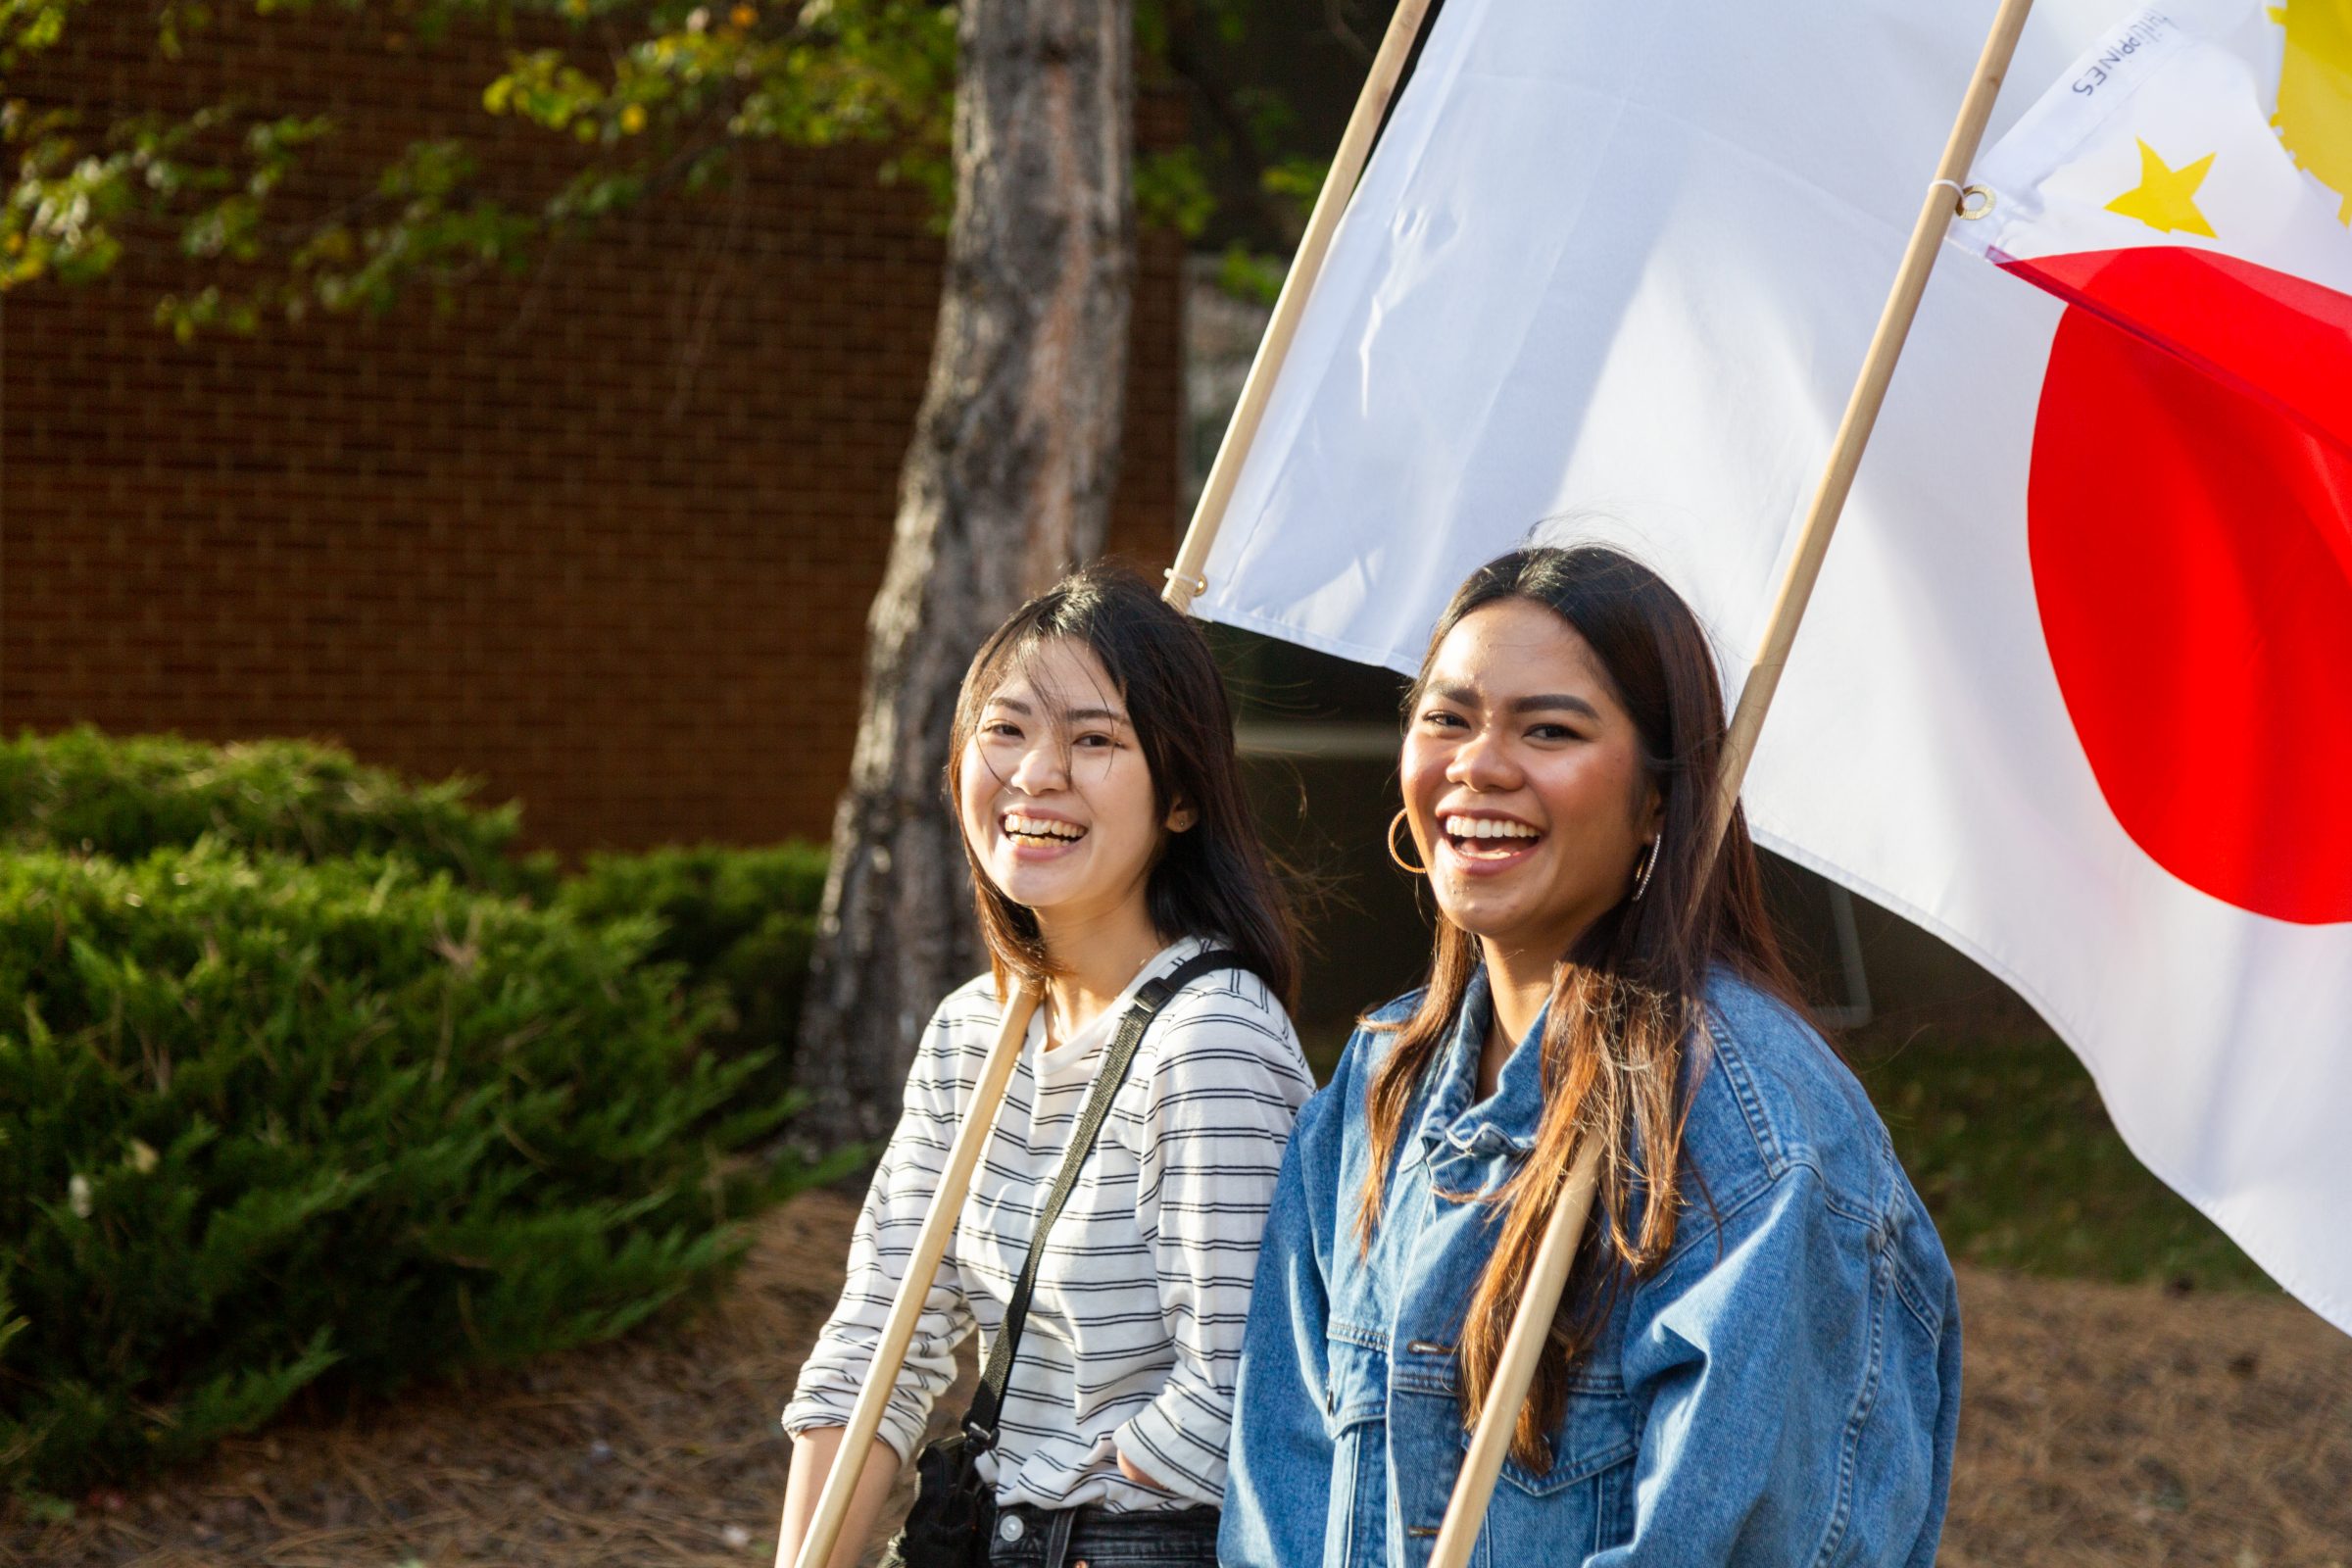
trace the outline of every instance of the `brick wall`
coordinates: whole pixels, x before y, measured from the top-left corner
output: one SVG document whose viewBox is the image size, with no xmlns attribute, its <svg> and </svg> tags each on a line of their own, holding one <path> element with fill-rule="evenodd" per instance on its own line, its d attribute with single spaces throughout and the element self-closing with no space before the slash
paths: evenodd
<svg viewBox="0 0 2352 1568">
<path fill-rule="evenodd" d="M 382 320 L 331 319 L 182 347 L 151 323 L 155 296 L 185 281 L 171 263 L 144 263 L 96 287 L 23 289 L 0 307 L 0 726 L 334 737 L 366 759 L 422 775 L 478 774 L 489 798 L 520 797 L 531 840 L 566 850 L 824 834 L 853 737 L 865 607 L 884 565 L 899 465 L 925 377 L 942 255 L 919 195 L 878 185 L 869 153 L 758 150 L 739 194 L 662 205 L 560 252 L 534 278 L 477 281 L 441 310 L 419 297 Z M 523 181 L 564 156 L 546 136 L 485 120 L 477 101 L 498 53 L 390 53 L 342 16 L 289 24 L 231 19 L 172 77 L 156 76 L 148 7 L 103 0 L 75 19 L 74 43 L 11 92 L 102 104 L 217 91 L 347 121 L 350 173 L 414 134 L 488 132 L 489 172 Z M 1156 568 L 1172 552 L 1179 517 L 1180 247 L 1166 235 L 1147 238 L 1136 291 L 1125 456 L 1111 547 Z"/>
</svg>

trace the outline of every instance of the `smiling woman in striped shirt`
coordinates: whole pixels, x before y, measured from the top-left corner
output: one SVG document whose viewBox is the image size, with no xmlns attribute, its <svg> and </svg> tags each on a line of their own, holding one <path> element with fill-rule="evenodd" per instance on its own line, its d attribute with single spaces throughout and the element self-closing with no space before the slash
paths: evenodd
<svg viewBox="0 0 2352 1568">
<path fill-rule="evenodd" d="M 992 1563 L 1040 1567 L 1213 1564 L 1237 1362 L 1261 1227 L 1293 1117 L 1313 1087 L 1285 1008 L 1297 979 L 1290 916 L 1244 805 L 1225 691 L 1200 632 L 1131 573 L 1090 567 L 1026 605 L 982 648 L 962 685 L 949 783 L 968 855 L 992 968 L 945 999 L 922 1037 L 900 1122 L 872 1182 L 851 1245 L 846 1285 L 783 1417 L 796 1442 L 778 1560 L 794 1561 L 1013 979 L 1042 987 L 1044 997 L 886 1416 L 834 1562 L 854 1562 L 896 1473 L 920 1439 L 933 1399 L 952 1380 L 954 1347 L 975 1327 L 992 1342 L 1108 1041 L 1139 989 L 1214 946 L 1239 962 L 1193 980 L 1152 1021 L 1050 1239 L 1009 1377 L 995 1452 L 980 1462 L 1001 1509 L 988 1549 Z"/>
</svg>

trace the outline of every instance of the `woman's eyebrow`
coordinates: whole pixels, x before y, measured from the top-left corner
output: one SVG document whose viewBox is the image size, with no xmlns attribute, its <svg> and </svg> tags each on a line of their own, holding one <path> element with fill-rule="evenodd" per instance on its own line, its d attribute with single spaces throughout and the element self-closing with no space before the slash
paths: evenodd
<svg viewBox="0 0 2352 1568">
<path fill-rule="evenodd" d="M 1600 715 L 1596 708 L 1587 700 L 1570 694 L 1538 694 L 1516 698 L 1510 705 L 1510 710 L 1515 713 L 1525 713 L 1533 711 L 1566 710 L 1597 721 Z"/>
<path fill-rule="evenodd" d="M 1535 711 L 1571 711 L 1598 722 L 1600 715 L 1593 704 L 1584 698 L 1565 693 L 1529 694 L 1513 699 L 1506 706 L 1506 710 L 1517 715 Z M 1478 709 L 1484 706 L 1476 690 L 1466 685 L 1439 683 L 1429 687 L 1429 697 L 1467 709 Z"/>
<path fill-rule="evenodd" d="M 1126 715 L 1121 711 L 1099 707 L 1057 710 L 1056 716 L 1061 722 L 1101 720 L 1116 724 L 1126 722 Z M 1034 716 L 1035 710 L 1031 704 L 1020 699 L 1000 696 L 991 698 L 988 707 L 993 710 L 1002 709 L 1025 717 Z"/>
</svg>

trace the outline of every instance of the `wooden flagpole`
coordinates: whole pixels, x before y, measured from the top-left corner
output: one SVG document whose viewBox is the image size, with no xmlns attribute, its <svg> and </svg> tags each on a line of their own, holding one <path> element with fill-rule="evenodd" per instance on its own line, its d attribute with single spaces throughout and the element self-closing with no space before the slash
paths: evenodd
<svg viewBox="0 0 2352 1568">
<path fill-rule="evenodd" d="M 1727 831 L 1748 764 L 1832 538 L 1922 297 L 1943 234 L 1965 199 L 1963 188 L 2033 0 L 2003 0 L 1934 179 L 1930 187 L 1851 397 L 1728 730 L 1717 796 L 1716 841 Z"/>
<path fill-rule="evenodd" d="M 1184 611 L 1206 586 L 1201 574 L 1272 389 L 1342 216 L 1351 196 L 1432 0 L 1399 0 L 1355 104 L 1274 307 L 1164 590 L 1163 599 Z"/>
<path fill-rule="evenodd" d="M 1967 177 L 2033 1 L 2002 1 L 1910 237 L 1727 733 L 1717 787 L 1713 828 L 1715 848 L 1728 829 L 1756 741 L 1929 277 L 1944 232 L 1959 207 Z M 1595 1181 L 1599 1150 L 1581 1148 L 1562 1186 L 1539 1252 L 1432 1553 L 1430 1568 L 1465 1568 L 1582 1235 Z"/>
<path fill-rule="evenodd" d="M 1039 999 L 1027 985 L 1015 988 L 955 1139 L 876 1349 L 873 1364 L 856 1402 L 796 1560 L 797 1568 L 820 1568 L 829 1563 L 930 1289 L 961 1212 L 978 1160 L 988 1141 Z"/>
</svg>

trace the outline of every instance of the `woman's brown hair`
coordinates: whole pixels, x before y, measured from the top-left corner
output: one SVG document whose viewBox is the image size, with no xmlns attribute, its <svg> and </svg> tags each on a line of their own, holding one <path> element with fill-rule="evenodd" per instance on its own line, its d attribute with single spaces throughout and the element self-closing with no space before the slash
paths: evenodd
<svg viewBox="0 0 2352 1568">
<path fill-rule="evenodd" d="M 1164 938 L 1210 937 L 1230 947 L 1287 1007 L 1295 1003 L 1298 969 L 1295 926 L 1281 884 L 1253 827 L 1243 788 L 1227 691 L 1205 641 L 1192 619 L 1163 602 L 1138 574 L 1117 565 L 1097 564 L 1073 572 L 1021 607 L 989 638 L 966 672 L 955 716 L 946 790 L 955 809 L 957 769 L 989 699 L 1049 641 L 1068 638 L 1093 651 L 1124 703 L 1133 735 L 1152 781 L 1156 813 L 1163 818 L 1181 803 L 1196 818 L 1185 831 L 1170 833 L 1148 878 L 1146 897 L 1151 919 Z M 1051 968 L 1034 914 L 994 886 L 966 839 L 978 917 L 1001 995 L 1013 977 L 1041 983 Z"/>
<path fill-rule="evenodd" d="M 1421 681 L 1448 632 L 1473 612 L 1504 600 L 1525 600 L 1549 609 L 1588 645 L 1641 738 L 1642 785 L 1657 789 L 1663 808 L 1654 867 L 1639 902 L 1632 889 L 1559 956 L 1540 1042 L 1544 1102 L 1535 1145 L 1518 1171 L 1486 1200 L 1496 1210 L 1496 1246 L 1471 1293 L 1457 1347 L 1464 1424 L 1477 1420 L 1573 1148 L 1589 1136 L 1603 1143 L 1596 1216 L 1560 1303 L 1531 1394 L 1515 1424 L 1511 1452 L 1523 1465 L 1549 1467 L 1548 1437 L 1564 1414 L 1570 1371 L 1592 1348 L 1622 1282 L 1653 1271 L 1672 1249 L 1683 1193 L 1684 1069 L 1710 966 L 1723 965 L 1795 1007 L 1796 993 L 1769 920 L 1757 862 L 1742 812 L 1736 812 L 1719 854 L 1711 840 L 1711 801 L 1727 725 L 1720 685 L 1704 634 L 1685 602 L 1652 570 L 1605 546 L 1523 549 L 1487 564 L 1462 584 L 1434 630 Z M 1368 1250 L 1379 1225 L 1388 1172 L 1421 1085 L 1446 1049 L 1480 956 L 1476 939 L 1440 913 L 1430 980 L 1415 1011 L 1393 1028 L 1398 1037 L 1367 1088 L 1371 1166 L 1359 1200 L 1358 1243 Z M 1419 680 L 1407 698 L 1409 714 L 1423 693 Z"/>
</svg>

